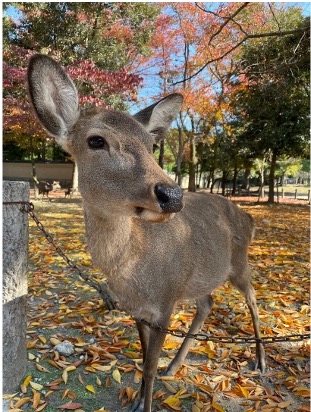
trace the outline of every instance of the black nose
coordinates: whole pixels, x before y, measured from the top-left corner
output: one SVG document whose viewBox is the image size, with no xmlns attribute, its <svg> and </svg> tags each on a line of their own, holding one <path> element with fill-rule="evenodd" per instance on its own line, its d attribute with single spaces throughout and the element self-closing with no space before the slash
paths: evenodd
<svg viewBox="0 0 311 412">
<path fill-rule="evenodd" d="M 159 204 L 163 211 L 167 213 L 175 213 L 180 211 L 183 207 L 183 191 L 179 186 L 173 187 L 163 184 L 157 184 L 155 187 L 155 193 L 159 202 Z"/>
</svg>

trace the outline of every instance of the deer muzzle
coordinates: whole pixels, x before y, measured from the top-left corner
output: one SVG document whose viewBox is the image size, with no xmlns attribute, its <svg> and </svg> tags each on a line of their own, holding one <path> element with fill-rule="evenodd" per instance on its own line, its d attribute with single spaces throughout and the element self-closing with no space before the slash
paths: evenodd
<svg viewBox="0 0 311 412">
<path fill-rule="evenodd" d="M 178 186 L 173 187 L 168 185 L 162 184 L 156 184 L 154 191 L 156 196 L 159 204 L 164 213 L 176 213 L 180 211 L 184 207 L 183 200 L 183 193 L 182 189 Z"/>
</svg>

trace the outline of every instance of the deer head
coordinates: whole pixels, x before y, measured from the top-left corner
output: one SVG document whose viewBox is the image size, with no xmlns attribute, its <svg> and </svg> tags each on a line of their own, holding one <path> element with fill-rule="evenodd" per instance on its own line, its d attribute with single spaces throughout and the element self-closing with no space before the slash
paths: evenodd
<svg viewBox="0 0 311 412">
<path fill-rule="evenodd" d="M 153 147 L 161 139 L 180 109 L 183 99 L 179 93 L 172 94 L 133 116 L 125 113 L 98 108 L 85 112 L 80 109 L 78 93 L 72 80 L 59 64 L 46 55 L 35 55 L 30 60 L 28 72 L 29 92 L 34 109 L 40 121 L 49 134 L 68 152 L 73 156 L 78 166 L 80 191 L 85 202 L 101 215 L 119 214 L 140 217 L 149 221 L 160 222 L 168 220 L 183 207 L 182 198 L 182 190 L 163 171 L 157 164 L 153 156 Z"/>
</svg>

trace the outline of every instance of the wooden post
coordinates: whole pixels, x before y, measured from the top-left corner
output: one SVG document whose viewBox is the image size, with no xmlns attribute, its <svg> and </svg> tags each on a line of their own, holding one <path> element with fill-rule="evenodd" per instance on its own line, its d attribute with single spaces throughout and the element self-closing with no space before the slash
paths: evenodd
<svg viewBox="0 0 311 412">
<path fill-rule="evenodd" d="M 295 189 L 295 199 L 297 199 L 297 189 Z"/>
<path fill-rule="evenodd" d="M 26 371 L 27 365 L 26 332 L 26 315 L 27 281 L 28 241 L 28 215 L 21 211 L 22 205 L 3 205 L 3 318 L 3 346 L 2 351 L 3 355 L 3 393 L 13 393 L 19 391 L 19 385 L 22 378 Z M 3 181 L 3 202 L 8 202 L 29 201 L 29 184 L 25 182 L 19 182 Z"/>
</svg>

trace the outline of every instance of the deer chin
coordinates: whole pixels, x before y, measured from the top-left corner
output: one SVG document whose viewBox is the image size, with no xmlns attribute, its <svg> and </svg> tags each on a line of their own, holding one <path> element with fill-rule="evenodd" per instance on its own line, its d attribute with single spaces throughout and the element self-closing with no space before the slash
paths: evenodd
<svg viewBox="0 0 311 412">
<path fill-rule="evenodd" d="M 153 210 L 142 208 L 137 208 L 136 212 L 138 217 L 145 221 L 153 223 L 163 223 L 167 222 L 173 218 L 175 214 L 176 213 L 168 213 L 152 211 Z"/>
</svg>

